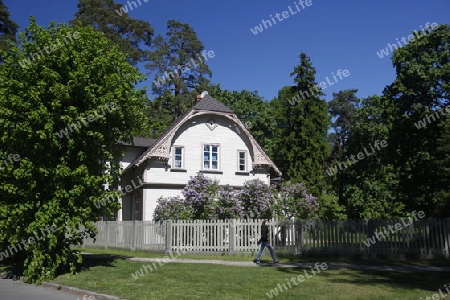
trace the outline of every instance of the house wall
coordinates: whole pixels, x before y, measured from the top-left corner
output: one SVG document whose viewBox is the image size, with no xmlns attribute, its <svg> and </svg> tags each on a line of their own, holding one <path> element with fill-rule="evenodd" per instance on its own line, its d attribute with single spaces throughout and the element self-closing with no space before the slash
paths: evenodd
<svg viewBox="0 0 450 300">
<path fill-rule="evenodd" d="M 142 147 L 129 146 L 127 147 L 126 148 L 125 155 L 121 158 L 120 163 L 121 166 L 124 170 L 129 165 L 141 154 L 147 149 Z"/>
<path fill-rule="evenodd" d="M 144 200 L 144 205 L 143 220 L 148 221 L 153 220 L 153 214 L 157 204 L 157 201 L 161 196 L 168 197 L 182 196 L 182 187 L 175 188 L 167 187 L 149 187 L 144 189 L 144 194 L 143 192 Z"/>
<path fill-rule="evenodd" d="M 121 179 L 121 185 L 120 190 L 122 191 L 122 195 L 120 201 L 121 205 L 121 209 L 118 210 L 117 220 L 121 221 L 142 220 L 143 212 L 143 207 L 142 196 L 143 194 L 141 185 L 139 179 L 134 172 L 131 171 L 124 174 Z M 129 165 L 140 155 L 146 150 L 146 148 L 133 146 L 127 146 L 126 148 L 125 155 L 121 158 L 120 163 L 123 170 Z M 128 185 L 128 192 L 126 189 Z"/>
<path fill-rule="evenodd" d="M 221 185 L 229 185 L 238 187 L 243 186 L 244 182 L 249 180 L 258 179 L 270 185 L 269 172 L 259 170 L 255 173 L 251 172 L 253 168 L 252 163 L 253 151 L 249 140 L 245 134 L 241 129 L 237 129 L 234 122 L 226 118 L 219 115 L 202 115 L 191 119 L 181 126 L 174 138 L 171 145 L 170 157 L 167 166 L 163 163 L 151 160 L 147 161 L 147 167 L 144 173 L 144 179 L 146 187 L 144 189 L 144 211 L 143 220 L 151 220 L 156 204 L 157 199 L 161 196 L 166 197 L 180 195 L 182 187 L 186 185 L 191 176 L 195 176 L 202 170 L 203 154 L 203 144 L 219 144 L 219 172 L 204 171 L 204 175 L 209 178 L 218 180 Z M 173 152 L 174 146 L 184 146 L 184 170 L 176 170 L 171 168 L 174 158 Z M 238 171 L 238 150 L 243 150 L 247 151 L 247 172 L 242 174 L 236 174 Z M 218 125 L 214 130 L 210 130 L 206 124 L 210 119 L 214 119 Z"/>
</svg>

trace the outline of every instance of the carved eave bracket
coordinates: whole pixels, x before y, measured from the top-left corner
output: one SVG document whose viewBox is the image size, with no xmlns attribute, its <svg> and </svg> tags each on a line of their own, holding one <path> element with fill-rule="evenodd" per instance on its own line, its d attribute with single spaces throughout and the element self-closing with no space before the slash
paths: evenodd
<svg viewBox="0 0 450 300">
<path fill-rule="evenodd" d="M 259 148 L 255 146 L 252 140 L 254 155 L 253 165 L 254 167 L 259 166 L 270 166 L 271 164 L 268 160 L 266 156 L 262 152 Z"/>
</svg>

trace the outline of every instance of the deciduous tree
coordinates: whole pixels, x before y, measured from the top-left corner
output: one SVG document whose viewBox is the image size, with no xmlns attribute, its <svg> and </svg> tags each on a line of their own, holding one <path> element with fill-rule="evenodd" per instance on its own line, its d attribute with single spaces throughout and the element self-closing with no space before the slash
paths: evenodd
<svg viewBox="0 0 450 300">
<path fill-rule="evenodd" d="M 53 23 L 47 28 L 38 26 L 32 18 L 31 23 L 24 33 L 20 33 L 18 46 L 10 50 L 0 70 L 0 158 L 6 157 L 10 154 L 20 154 L 20 161 L 7 167 L 0 171 L 0 249 L 15 245 L 23 239 L 27 240 L 46 226 L 55 226 L 56 230 L 42 239 L 26 245 L 25 249 L 12 257 L 15 265 L 24 267 L 27 281 L 38 282 L 54 278 L 59 268 L 67 266 L 74 272 L 82 256 L 70 249 L 72 245 L 80 245 L 86 235 L 94 236 L 96 232 L 93 222 L 101 215 L 115 212 L 120 207 L 117 202 L 110 201 L 104 206 L 96 207 L 97 202 L 119 193 L 113 191 L 120 179 L 118 159 L 120 152 L 116 146 L 118 140 L 132 142 L 131 131 L 140 127 L 143 120 L 141 111 L 146 98 L 145 92 L 136 90 L 133 86 L 145 77 L 127 62 L 127 56 L 102 33 L 95 31 L 90 27 L 75 26 L 71 27 Z M 23 67 L 18 62 L 27 58 L 33 53 L 41 53 L 41 57 Z M 68 42 L 47 54 L 45 48 L 57 43 L 58 40 Z M 57 135 L 62 129 L 66 135 Z M 70 41 L 68 36 L 79 38 Z M 104 190 L 108 185 L 111 191 Z"/>
</svg>

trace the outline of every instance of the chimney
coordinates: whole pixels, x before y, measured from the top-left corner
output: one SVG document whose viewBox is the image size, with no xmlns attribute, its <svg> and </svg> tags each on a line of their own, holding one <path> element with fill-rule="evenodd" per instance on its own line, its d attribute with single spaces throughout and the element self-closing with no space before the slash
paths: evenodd
<svg viewBox="0 0 450 300">
<path fill-rule="evenodd" d="M 196 96 L 196 102 L 199 102 L 204 96 L 208 94 L 208 93 L 207 91 L 203 91 L 201 94 Z"/>
</svg>

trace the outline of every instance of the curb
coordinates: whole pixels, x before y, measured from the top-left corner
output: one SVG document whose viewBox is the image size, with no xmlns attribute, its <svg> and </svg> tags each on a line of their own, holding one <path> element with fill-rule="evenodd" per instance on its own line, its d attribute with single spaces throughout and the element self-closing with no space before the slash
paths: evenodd
<svg viewBox="0 0 450 300">
<path fill-rule="evenodd" d="M 114 296 L 105 294 L 101 294 L 89 291 L 76 288 L 67 286 L 63 286 L 59 284 L 56 284 L 48 282 L 43 282 L 42 285 L 43 287 L 50 288 L 60 291 L 68 292 L 72 294 L 83 296 L 92 296 L 97 300 L 126 300 L 125 298 L 121 298 Z"/>
</svg>

